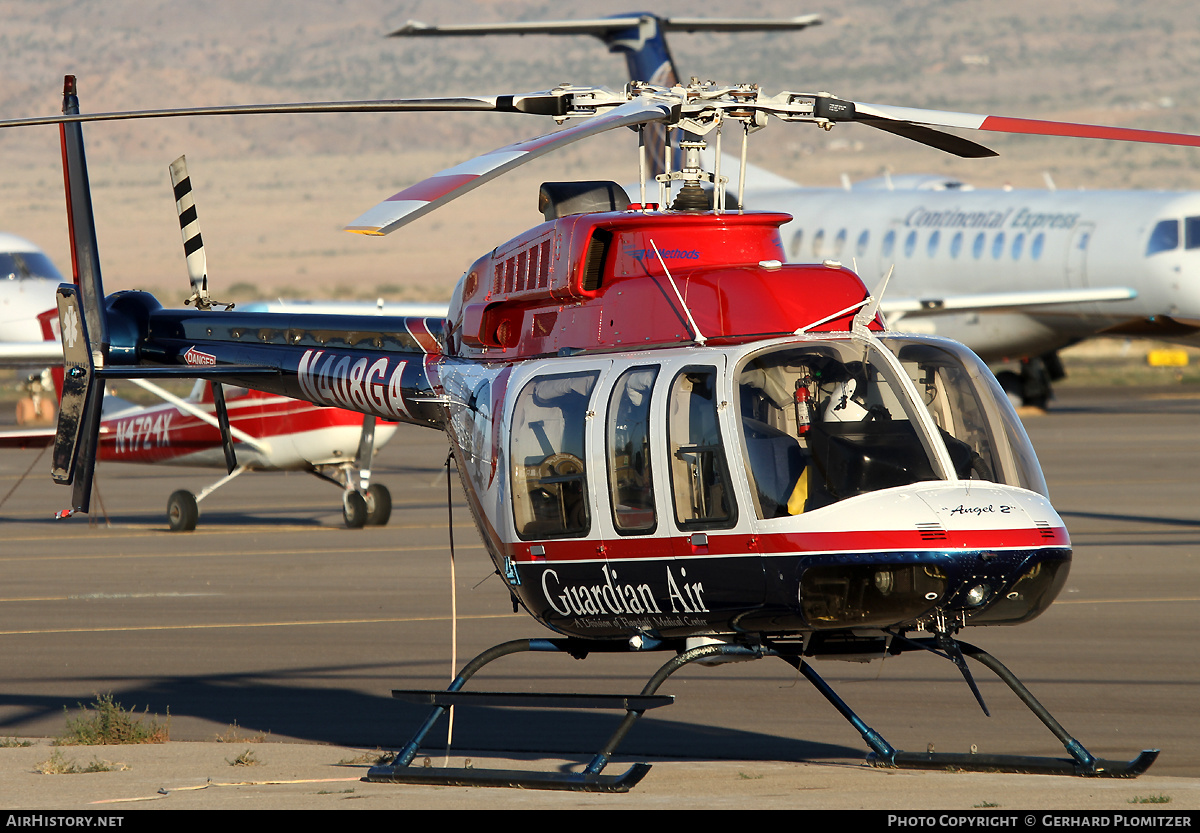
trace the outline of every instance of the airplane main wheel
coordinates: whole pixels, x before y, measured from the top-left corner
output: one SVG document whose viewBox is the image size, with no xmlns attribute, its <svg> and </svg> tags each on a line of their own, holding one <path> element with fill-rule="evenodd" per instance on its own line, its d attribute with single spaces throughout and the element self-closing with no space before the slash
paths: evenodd
<svg viewBox="0 0 1200 833">
<path fill-rule="evenodd" d="M 347 527 L 353 529 L 362 528 L 367 520 L 368 513 L 366 500 L 357 491 L 348 491 L 344 493 L 343 504 L 344 522 Z"/>
<path fill-rule="evenodd" d="M 384 526 L 389 522 L 392 507 L 392 503 L 389 490 L 381 484 L 373 484 L 367 489 L 366 500 L 367 511 L 366 526 Z"/>
<path fill-rule="evenodd" d="M 198 505 L 193 494 L 185 490 L 178 490 L 171 495 L 168 501 L 167 511 L 169 526 L 172 532 L 191 531 L 195 529 L 198 519 Z"/>
<path fill-rule="evenodd" d="M 1018 408 L 1024 404 L 1023 397 L 1023 385 L 1020 375 L 1012 371 L 1003 371 L 995 375 L 997 380 L 1013 407 Z"/>
</svg>

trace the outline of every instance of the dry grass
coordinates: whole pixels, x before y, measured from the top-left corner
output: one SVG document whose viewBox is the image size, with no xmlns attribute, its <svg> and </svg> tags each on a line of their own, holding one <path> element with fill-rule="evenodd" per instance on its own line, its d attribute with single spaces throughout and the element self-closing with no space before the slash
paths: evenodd
<svg viewBox="0 0 1200 833">
<path fill-rule="evenodd" d="M 35 765 L 34 771 L 40 774 L 51 775 L 93 773 L 97 772 L 124 771 L 130 769 L 126 763 L 114 762 L 94 758 L 91 763 L 82 766 L 73 760 L 65 757 L 61 751 L 55 749 L 50 758 Z"/>
<path fill-rule="evenodd" d="M 157 716 L 149 716 L 147 708 L 141 717 L 127 710 L 109 694 L 98 695 L 91 705 L 78 704 L 80 712 L 78 717 L 72 718 L 67 711 L 67 731 L 55 740 L 55 745 L 97 745 L 120 744 L 162 743 L 169 741 L 169 713 L 166 721 L 160 721 Z"/>
</svg>

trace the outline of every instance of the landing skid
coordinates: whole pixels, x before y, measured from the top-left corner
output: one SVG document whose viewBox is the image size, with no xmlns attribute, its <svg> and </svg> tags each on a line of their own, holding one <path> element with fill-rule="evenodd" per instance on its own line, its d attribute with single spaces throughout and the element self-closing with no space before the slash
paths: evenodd
<svg viewBox="0 0 1200 833">
<path fill-rule="evenodd" d="M 1068 775 L 1088 777 L 1136 777 L 1146 771 L 1157 758 L 1160 750 L 1145 750 L 1131 761 L 1115 761 L 1095 758 L 1061 726 L 1010 670 L 984 650 L 958 640 L 957 645 L 962 654 L 976 660 L 994 672 L 1062 743 L 1071 757 L 1067 760 L 1032 756 L 963 754 L 959 753 L 916 753 L 897 750 L 860 719 L 799 654 L 781 653 L 776 654 L 798 669 L 859 732 L 871 750 L 866 761 L 875 767 L 931 770 L 968 771 Z M 935 650 L 940 646 L 937 640 L 901 639 L 901 651 L 914 649 Z"/>
<path fill-rule="evenodd" d="M 487 786 L 598 792 L 627 792 L 650 771 L 650 763 L 636 763 L 619 776 L 601 775 L 616 749 L 645 710 L 672 704 L 675 698 L 655 693 L 671 674 L 698 660 L 780 658 L 797 669 L 860 733 L 870 750 L 866 762 L 875 767 L 1073 775 L 1089 777 L 1135 777 L 1146 771 L 1155 760 L 1159 750 L 1145 750 L 1130 762 L 1096 759 L 1058 723 L 1009 670 L 987 652 L 966 643 L 956 642 L 959 651 L 991 669 L 1064 745 L 1071 758 L 1063 759 L 1008 755 L 913 753 L 894 749 L 880 734 L 865 724 L 804 659 L 807 654 L 799 643 L 784 642 L 749 645 L 717 643 L 682 651 L 681 643 L 664 643 L 653 650 L 676 650 L 677 654 L 657 670 L 638 695 L 539 694 L 462 691 L 463 686 L 477 671 L 498 658 L 520 652 L 562 652 L 581 660 L 593 652 L 624 652 L 630 650 L 624 643 L 607 643 L 567 638 L 515 640 L 495 646 L 469 662 L 446 690 L 394 690 L 393 697 L 412 703 L 433 705 L 433 711 L 391 763 L 372 767 L 363 781 L 452 786 Z M 411 767 L 425 737 L 441 717 L 454 705 L 571 709 L 623 709 L 627 713 L 617 729 L 581 772 L 547 772 L 458 768 Z M 936 650 L 945 645 L 945 637 L 939 640 L 897 638 L 892 651 Z"/>
</svg>

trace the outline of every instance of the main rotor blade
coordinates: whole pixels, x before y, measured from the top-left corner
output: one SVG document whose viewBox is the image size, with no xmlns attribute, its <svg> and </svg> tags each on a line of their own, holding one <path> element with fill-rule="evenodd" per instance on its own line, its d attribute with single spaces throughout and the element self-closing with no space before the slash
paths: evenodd
<svg viewBox="0 0 1200 833">
<path fill-rule="evenodd" d="M 369 235 L 385 235 L 514 168 L 561 147 L 596 134 L 622 126 L 632 126 L 657 121 L 673 121 L 678 119 L 677 105 L 643 98 L 639 98 L 601 115 L 560 131 L 500 148 L 438 173 L 401 191 L 366 212 L 346 226 L 345 230 Z"/>
<path fill-rule="evenodd" d="M 335 113 L 479 111 L 490 112 L 516 112 L 540 115 L 561 116 L 567 113 L 569 96 L 544 91 L 514 95 L 350 101 L 340 102 L 311 102 L 217 106 L 62 115 L 32 118 L 0 120 L 0 128 L 70 123 L 199 116 L 232 115 Z"/>
<path fill-rule="evenodd" d="M 892 121 L 883 119 L 860 118 L 855 121 L 964 158 L 983 158 L 999 156 L 998 153 L 976 142 L 922 125 L 909 122 Z"/>
<path fill-rule="evenodd" d="M 561 21 L 502 22 L 486 24 L 460 24 L 430 25 L 412 19 L 399 29 L 389 33 L 389 37 L 472 36 L 499 34 L 594 35 L 599 37 L 638 26 L 654 15 L 624 15 L 612 17 Z M 732 32 L 774 30 L 797 30 L 820 24 L 822 19 L 816 13 L 783 19 L 711 18 L 657 17 L 658 25 L 663 31 L 687 31 Z"/>
<path fill-rule="evenodd" d="M 950 112 L 854 102 L 852 118 L 832 120 L 860 121 L 890 131 L 895 124 L 930 125 L 1007 133 L 1101 139 L 1200 147 L 1200 136 L 1151 130 L 1070 123 L 1045 120 Z"/>
</svg>

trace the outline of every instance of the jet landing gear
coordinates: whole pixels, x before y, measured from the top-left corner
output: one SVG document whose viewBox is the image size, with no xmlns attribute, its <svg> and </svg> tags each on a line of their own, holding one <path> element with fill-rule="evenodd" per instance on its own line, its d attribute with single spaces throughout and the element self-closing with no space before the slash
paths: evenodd
<svg viewBox="0 0 1200 833">
<path fill-rule="evenodd" d="M 1065 370 L 1057 353 L 1052 351 L 1041 356 L 1022 359 L 1020 363 L 1020 371 L 1002 371 L 996 374 L 997 380 L 1014 406 L 1034 408 L 1044 411 L 1053 397 L 1052 383 L 1065 378 Z"/>
<path fill-rule="evenodd" d="M 1007 668 L 981 649 L 942 635 L 934 639 L 893 638 L 889 647 L 880 636 L 877 648 L 895 654 L 913 650 L 929 650 L 953 660 L 971 683 L 963 657 L 968 656 L 991 669 L 1062 742 L 1071 758 L 1061 759 L 1006 755 L 912 753 L 897 750 L 857 716 L 804 659 L 821 653 L 824 640 L 763 642 L 743 644 L 709 643 L 688 650 L 683 640 L 669 640 L 641 650 L 674 650 L 677 654 L 664 664 L 636 695 L 542 694 L 462 691 L 466 683 L 482 667 L 504 656 L 527 651 L 564 653 L 581 660 L 592 652 L 632 652 L 629 643 L 562 638 L 517 640 L 495 646 L 469 662 L 446 690 L 396 690 L 392 696 L 407 702 L 433 706 L 432 712 L 389 764 L 373 766 L 363 781 L 454 786 L 489 786 L 597 792 L 627 792 L 645 776 L 651 765 L 637 762 L 621 775 L 602 775 L 603 770 L 630 729 L 646 710 L 672 704 L 675 697 L 655 694 L 660 686 L 676 671 L 695 661 L 719 662 L 777 656 L 797 669 L 859 732 L 870 749 L 868 760 L 873 766 L 896 768 L 995 771 L 1099 777 L 1135 777 L 1146 771 L 1156 758 L 1159 750 L 1144 751 L 1131 762 L 1096 759 L 1058 723 Z M 425 737 L 441 716 L 454 705 L 465 705 L 568 709 L 624 709 L 625 718 L 582 772 L 506 770 L 432 767 L 428 758 L 424 766 L 411 766 Z M 831 641 L 829 653 L 845 653 Z"/>
</svg>

